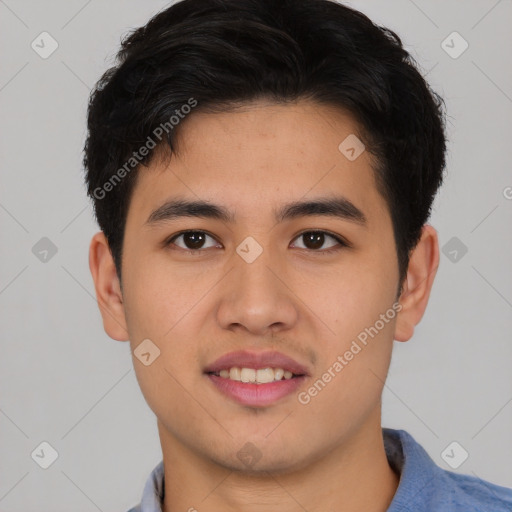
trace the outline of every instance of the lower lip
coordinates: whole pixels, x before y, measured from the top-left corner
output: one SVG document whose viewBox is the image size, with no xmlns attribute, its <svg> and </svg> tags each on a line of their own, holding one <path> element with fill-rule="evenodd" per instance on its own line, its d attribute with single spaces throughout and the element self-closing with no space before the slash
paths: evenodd
<svg viewBox="0 0 512 512">
<path fill-rule="evenodd" d="M 303 382 L 306 376 L 301 376 L 263 384 L 244 383 L 240 381 L 237 381 L 211 374 L 207 374 L 207 376 L 217 389 L 222 393 L 240 404 L 248 406 L 261 407 L 271 405 L 280 399 L 293 393 Z"/>
</svg>

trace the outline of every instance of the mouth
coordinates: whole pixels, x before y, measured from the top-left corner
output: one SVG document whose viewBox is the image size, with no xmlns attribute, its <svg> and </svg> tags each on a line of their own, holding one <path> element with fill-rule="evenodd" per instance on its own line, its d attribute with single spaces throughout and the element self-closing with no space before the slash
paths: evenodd
<svg viewBox="0 0 512 512">
<path fill-rule="evenodd" d="M 228 354 L 220 358 L 204 369 L 204 373 L 216 389 L 223 395 L 242 405 L 257 407 L 264 407 L 273 404 L 294 392 L 304 381 L 308 375 L 307 368 L 289 357 L 277 352 L 268 352 L 258 353 L 243 351 Z"/>
</svg>

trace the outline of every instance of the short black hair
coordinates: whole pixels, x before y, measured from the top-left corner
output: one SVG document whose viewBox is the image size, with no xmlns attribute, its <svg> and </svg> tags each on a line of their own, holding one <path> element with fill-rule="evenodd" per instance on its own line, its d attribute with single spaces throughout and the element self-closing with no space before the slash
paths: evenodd
<svg viewBox="0 0 512 512">
<path fill-rule="evenodd" d="M 435 195 L 443 180 L 446 147 L 443 99 L 428 86 L 412 56 L 405 50 L 399 36 L 391 30 L 377 25 L 359 11 L 331 0 L 181 0 L 155 15 L 146 25 L 130 32 L 122 41 L 115 65 L 105 72 L 91 93 L 88 109 L 88 132 L 84 150 L 84 163 L 88 195 L 93 199 L 95 217 L 107 239 L 120 280 L 123 242 L 127 213 L 137 176 L 161 147 L 174 152 L 180 119 L 187 113 L 229 111 L 254 100 L 265 99 L 280 104 L 306 99 L 325 105 L 341 108 L 352 115 L 360 128 L 358 136 L 375 159 L 374 172 L 378 189 L 388 205 L 393 226 L 401 285 L 406 275 L 410 254 L 419 240 L 422 227 L 429 217 Z"/>
</svg>

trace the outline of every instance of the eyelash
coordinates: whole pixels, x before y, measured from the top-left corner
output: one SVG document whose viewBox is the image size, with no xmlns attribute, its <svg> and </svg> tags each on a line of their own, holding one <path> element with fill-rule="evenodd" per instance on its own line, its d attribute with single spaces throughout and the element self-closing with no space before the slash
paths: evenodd
<svg viewBox="0 0 512 512">
<path fill-rule="evenodd" d="M 307 230 L 297 234 L 294 240 L 306 234 L 324 234 L 336 240 L 339 245 L 324 250 L 304 249 L 309 252 L 313 252 L 325 255 L 326 254 L 330 254 L 338 251 L 342 249 L 352 247 L 349 243 L 340 236 L 325 230 Z M 198 233 L 205 234 L 216 240 L 215 237 L 206 231 L 198 230 L 185 230 L 171 236 L 171 237 L 164 241 L 164 247 L 170 246 L 179 236 L 190 233 Z M 198 249 L 194 250 L 177 247 L 179 251 L 189 254 L 197 254 L 205 251 L 205 249 Z"/>
</svg>

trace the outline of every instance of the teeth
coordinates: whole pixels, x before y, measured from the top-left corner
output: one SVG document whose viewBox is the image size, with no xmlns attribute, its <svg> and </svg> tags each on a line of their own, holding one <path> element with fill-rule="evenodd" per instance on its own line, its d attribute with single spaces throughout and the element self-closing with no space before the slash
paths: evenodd
<svg viewBox="0 0 512 512">
<path fill-rule="evenodd" d="M 285 373 L 283 369 L 279 368 L 278 368 L 274 370 L 274 379 L 276 380 L 280 380 L 283 378 L 284 374 Z"/>
<path fill-rule="evenodd" d="M 233 367 L 228 370 L 224 369 L 219 372 L 220 377 L 242 382 L 247 383 L 252 383 L 263 384 L 281 380 L 283 379 L 288 380 L 292 378 L 293 373 L 287 370 L 280 368 L 268 368 L 258 369 Z"/>
<path fill-rule="evenodd" d="M 240 381 L 241 379 L 241 372 L 239 368 L 234 367 L 229 370 L 229 378 L 232 380 Z"/>
<path fill-rule="evenodd" d="M 256 372 L 256 382 L 261 383 L 266 383 L 273 382 L 275 379 L 275 371 L 271 368 L 267 368 L 263 369 L 258 369 Z"/>
<path fill-rule="evenodd" d="M 242 368 L 240 373 L 241 375 L 241 381 L 245 383 L 252 383 L 256 382 L 256 370 L 247 368 Z"/>
</svg>

